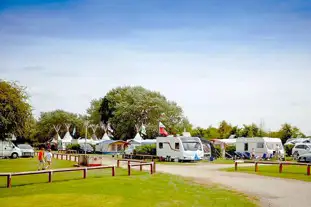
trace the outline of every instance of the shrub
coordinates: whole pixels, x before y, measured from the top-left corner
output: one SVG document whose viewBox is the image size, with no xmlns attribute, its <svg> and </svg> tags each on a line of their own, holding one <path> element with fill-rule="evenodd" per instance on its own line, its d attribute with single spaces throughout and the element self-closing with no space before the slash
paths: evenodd
<svg viewBox="0 0 311 207">
<path fill-rule="evenodd" d="M 136 147 L 134 151 L 134 154 L 152 155 L 156 155 L 156 145 L 154 144 L 150 145 L 145 145 Z"/>
<path fill-rule="evenodd" d="M 287 156 L 291 156 L 292 154 L 292 148 L 295 146 L 293 145 L 285 145 L 284 148 L 287 155 Z"/>
<path fill-rule="evenodd" d="M 70 144 L 66 146 L 66 149 L 71 150 L 78 150 L 76 151 L 80 150 L 80 145 L 78 144 Z"/>
</svg>

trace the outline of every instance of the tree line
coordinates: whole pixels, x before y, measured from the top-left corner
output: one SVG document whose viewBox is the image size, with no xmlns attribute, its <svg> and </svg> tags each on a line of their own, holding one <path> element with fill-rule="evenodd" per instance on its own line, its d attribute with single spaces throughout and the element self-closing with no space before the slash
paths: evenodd
<svg viewBox="0 0 311 207">
<path fill-rule="evenodd" d="M 306 137 L 298 128 L 285 123 L 279 131 L 271 132 L 266 132 L 258 127 L 256 124 L 244 125 L 243 127 L 233 126 L 225 121 L 221 122 L 218 127 L 199 128 L 193 128 L 180 106 L 176 103 L 168 100 L 160 92 L 151 91 L 139 86 L 133 87 L 128 86 L 115 88 L 111 90 L 101 98 L 97 99 L 91 100 L 90 105 L 85 114 L 77 114 L 61 110 L 57 110 L 46 112 L 41 112 L 39 118 L 35 119 L 32 114 L 32 107 L 28 104 L 29 98 L 24 87 L 21 86 L 14 82 L 0 80 L 0 139 L 4 139 L 10 134 L 14 134 L 20 142 L 42 143 L 51 140 L 56 133 L 53 127 L 55 125 L 70 123 L 71 125 L 70 131 L 74 138 L 85 137 L 86 133 L 86 129 L 85 125 L 86 121 L 91 124 L 96 125 L 102 123 L 111 127 L 114 139 L 130 139 L 134 137 L 143 123 L 146 127 L 146 133 L 143 138 L 153 138 L 158 136 L 158 125 L 160 121 L 166 126 L 166 130 L 173 135 L 180 134 L 185 130 L 191 132 L 192 135 L 208 139 L 215 138 L 227 138 L 233 134 L 239 137 L 261 137 L 265 136 L 274 137 L 280 137 L 284 142 L 287 138 L 300 136 Z M 63 125 L 59 133 L 61 137 L 66 133 L 66 129 Z M 97 137 L 101 137 L 105 131 L 98 129 L 96 132 Z M 88 139 L 93 134 L 88 127 Z"/>
</svg>

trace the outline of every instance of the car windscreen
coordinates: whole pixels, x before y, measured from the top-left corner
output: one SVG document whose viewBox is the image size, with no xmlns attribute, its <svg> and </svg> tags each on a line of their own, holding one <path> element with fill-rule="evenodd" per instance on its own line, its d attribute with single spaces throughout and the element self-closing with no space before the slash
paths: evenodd
<svg viewBox="0 0 311 207">
<path fill-rule="evenodd" d="M 21 149 L 34 149 L 29 145 L 22 145 L 24 144 L 16 146 Z"/>
<path fill-rule="evenodd" d="M 202 150 L 201 145 L 201 143 L 199 142 L 182 142 L 184 150 L 187 151 L 193 151 Z"/>
</svg>

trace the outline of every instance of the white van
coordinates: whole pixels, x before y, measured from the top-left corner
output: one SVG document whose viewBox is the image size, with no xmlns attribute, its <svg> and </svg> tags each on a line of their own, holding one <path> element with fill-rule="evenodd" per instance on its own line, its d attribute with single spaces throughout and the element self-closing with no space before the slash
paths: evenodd
<svg viewBox="0 0 311 207">
<path fill-rule="evenodd" d="M 275 154 L 279 149 L 280 155 L 283 159 L 285 155 L 285 154 L 283 146 L 281 140 L 278 138 L 270 138 L 266 137 L 262 138 L 258 137 L 259 138 L 237 138 L 236 141 L 236 152 L 240 152 L 241 153 L 247 152 L 251 154 L 254 149 L 255 155 L 257 157 L 262 157 L 264 153 L 268 157 Z"/>
<path fill-rule="evenodd" d="M 180 161 L 190 161 L 201 160 L 204 156 L 203 146 L 201 141 L 199 138 L 195 137 L 158 137 L 156 138 L 157 146 L 157 156 L 165 158 L 169 160 Z"/>
<path fill-rule="evenodd" d="M 15 159 L 22 156 L 22 151 L 17 147 L 10 141 L 0 141 L 0 157 L 10 157 L 14 159 Z"/>
</svg>

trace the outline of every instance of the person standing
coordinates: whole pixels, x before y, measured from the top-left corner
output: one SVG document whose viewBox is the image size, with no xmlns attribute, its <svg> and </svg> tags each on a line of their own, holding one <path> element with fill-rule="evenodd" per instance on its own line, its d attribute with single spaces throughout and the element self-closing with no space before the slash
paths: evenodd
<svg viewBox="0 0 311 207">
<path fill-rule="evenodd" d="M 51 167 L 52 161 L 52 156 L 51 149 L 48 149 L 48 153 L 47 151 L 45 158 L 46 158 L 47 165 L 45 169 L 49 169 Z"/>
<path fill-rule="evenodd" d="M 256 157 L 255 153 L 255 149 L 253 147 L 252 150 L 252 154 L 251 155 L 252 159 L 255 159 Z"/>
<path fill-rule="evenodd" d="M 44 157 L 44 150 L 45 149 L 41 148 L 38 154 L 38 162 L 39 160 L 38 167 L 38 171 L 43 170 L 44 170 L 45 166 Z"/>
</svg>

